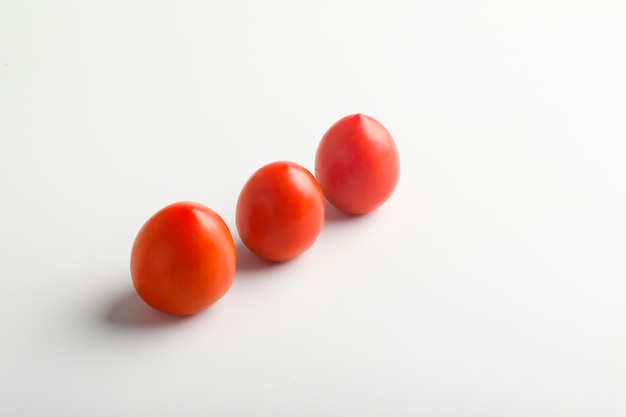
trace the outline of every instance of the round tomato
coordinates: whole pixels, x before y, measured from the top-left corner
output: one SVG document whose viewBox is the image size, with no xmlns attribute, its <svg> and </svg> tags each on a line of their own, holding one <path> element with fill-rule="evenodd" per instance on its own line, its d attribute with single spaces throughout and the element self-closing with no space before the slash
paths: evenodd
<svg viewBox="0 0 626 417">
<path fill-rule="evenodd" d="M 395 143 L 391 135 L 381 123 L 366 115 L 356 114 L 344 117 L 330 127 L 321 140 L 317 150 L 315 164 L 316 176 L 328 201 L 340 210 L 355 214 L 362 214 L 370 212 L 382 205 L 391 195 L 395 189 L 399 179 L 399 157 Z"/>
<path fill-rule="evenodd" d="M 281 161 L 265 165 L 253 174 L 243 187 L 236 205 L 236 225 L 242 241 L 251 251 L 263 258 L 273 261 L 284 261 L 294 258 L 313 245 L 320 233 L 324 222 L 325 202 L 322 191 L 317 181 L 309 171 L 296 163 Z"/>
<path fill-rule="evenodd" d="M 136 237 L 131 254 L 131 271 L 132 281 L 137 292 L 144 301 L 155 309 L 174 315 L 189 315 L 204 310 L 223 296 L 231 286 L 236 268 L 236 255 L 234 241 L 227 226 L 219 215 L 212 210 L 200 204 L 191 202 L 178 202 L 165 207 L 152 216 L 143 226 Z"/>
</svg>

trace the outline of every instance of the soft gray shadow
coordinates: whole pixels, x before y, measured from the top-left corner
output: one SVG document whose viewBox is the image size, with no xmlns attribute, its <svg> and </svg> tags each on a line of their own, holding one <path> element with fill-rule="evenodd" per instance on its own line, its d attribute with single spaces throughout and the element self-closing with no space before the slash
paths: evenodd
<svg viewBox="0 0 626 417">
<path fill-rule="evenodd" d="M 250 276 L 254 272 L 259 272 L 280 267 L 285 262 L 277 262 L 269 261 L 258 256 L 249 250 L 241 240 L 237 240 L 236 244 L 237 262 L 237 271 L 235 279 L 240 276 Z"/>
<path fill-rule="evenodd" d="M 325 213 L 325 223 L 352 222 L 364 218 L 366 215 L 353 214 L 347 213 L 338 209 L 326 200 Z"/>
<path fill-rule="evenodd" d="M 112 300 L 110 305 L 104 314 L 104 321 L 111 326 L 120 327 L 157 327 L 173 325 L 188 320 L 188 316 L 174 316 L 166 314 L 154 309 L 145 303 L 137 294 L 134 290 L 130 289 L 117 298 Z"/>
</svg>

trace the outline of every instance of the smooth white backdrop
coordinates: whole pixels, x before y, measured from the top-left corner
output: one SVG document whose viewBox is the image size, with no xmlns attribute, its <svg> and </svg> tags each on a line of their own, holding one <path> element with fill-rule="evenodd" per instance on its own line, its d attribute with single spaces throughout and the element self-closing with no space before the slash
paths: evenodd
<svg viewBox="0 0 626 417">
<path fill-rule="evenodd" d="M 475 1 L 158 1 L 116 0 L 103 2 L 7 0 L 0 3 L 0 409 L 3 415 L 126 416 L 604 416 L 626 416 L 626 163 L 626 11 L 623 1 Z M 210 309 L 189 319 L 170 318 L 150 309 L 134 294 L 129 273 L 129 253 L 135 235 L 147 217 L 170 202 L 193 199 L 222 214 L 238 242 L 233 214 L 239 190 L 252 172 L 267 162 L 290 159 L 312 170 L 316 145 L 326 129 L 340 117 L 357 111 L 378 118 L 395 136 L 403 168 L 397 191 L 382 209 L 362 217 L 346 217 L 329 207 L 327 223 L 317 243 L 297 260 L 273 266 L 259 261 L 239 243 L 238 272 L 230 293 Z"/>
</svg>

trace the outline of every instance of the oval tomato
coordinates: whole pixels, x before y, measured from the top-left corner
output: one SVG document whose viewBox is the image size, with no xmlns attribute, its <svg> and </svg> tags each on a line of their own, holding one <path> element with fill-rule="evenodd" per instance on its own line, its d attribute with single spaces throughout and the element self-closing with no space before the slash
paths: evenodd
<svg viewBox="0 0 626 417">
<path fill-rule="evenodd" d="M 263 258 L 273 261 L 284 261 L 294 258 L 313 245 L 320 233 L 324 222 L 325 202 L 322 191 L 317 181 L 309 171 L 294 162 L 281 161 L 268 164 L 256 171 L 245 184 L 238 199 L 236 209 L 236 225 L 242 241 L 251 251 Z"/>
<path fill-rule="evenodd" d="M 337 122 L 325 133 L 318 146 L 315 163 L 316 176 L 328 201 L 340 210 L 355 214 L 362 214 L 370 212 L 382 205 L 391 195 L 395 189 L 399 179 L 399 155 L 394 141 L 391 135 L 383 125 L 371 117 L 360 114 L 345 116 Z"/>
<path fill-rule="evenodd" d="M 236 255 L 234 241 L 227 226 L 219 215 L 212 210 L 200 204 L 191 202 L 178 202 L 165 207 L 152 216 L 143 226 L 135 239 L 131 254 L 131 271 L 132 281 L 137 292 L 144 301 L 155 309 L 174 315 L 187 315 L 196 313 L 205 309 L 224 296 L 232 284 L 236 267 Z"/>
</svg>

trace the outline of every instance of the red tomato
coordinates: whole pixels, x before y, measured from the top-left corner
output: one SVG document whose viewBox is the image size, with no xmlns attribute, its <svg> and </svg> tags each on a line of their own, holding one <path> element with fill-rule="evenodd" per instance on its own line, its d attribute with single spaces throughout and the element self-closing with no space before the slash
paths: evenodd
<svg viewBox="0 0 626 417">
<path fill-rule="evenodd" d="M 152 216 L 143 226 L 136 237 L 131 254 L 131 274 L 134 287 L 141 298 L 155 309 L 174 315 L 189 315 L 204 310 L 223 296 L 231 286 L 236 268 L 236 255 L 234 241 L 227 226 L 219 215 L 212 210 L 200 204 L 191 202 L 178 202 L 165 207 Z"/>
<path fill-rule="evenodd" d="M 355 214 L 362 214 L 370 212 L 382 205 L 391 195 L 395 189 L 399 179 L 399 157 L 395 143 L 391 135 L 382 124 L 367 115 L 355 114 L 344 117 L 330 127 L 321 140 L 317 149 L 315 166 L 316 176 L 328 201 L 340 210 Z"/>
<path fill-rule="evenodd" d="M 263 258 L 273 261 L 284 261 L 294 258 L 313 245 L 320 233 L 324 222 L 325 202 L 322 191 L 317 181 L 309 171 L 294 162 L 275 162 L 264 166 L 254 173 L 243 187 L 238 200 L 236 210 L 236 225 L 242 241 L 251 251 Z"/>
</svg>

